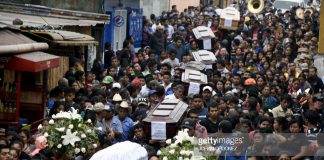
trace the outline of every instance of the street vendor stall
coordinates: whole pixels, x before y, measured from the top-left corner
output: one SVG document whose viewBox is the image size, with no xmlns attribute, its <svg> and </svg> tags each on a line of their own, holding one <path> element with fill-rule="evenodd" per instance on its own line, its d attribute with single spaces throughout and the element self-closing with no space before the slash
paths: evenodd
<svg viewBox="0 0 324 160">
<path fill-rule="evenodd" d="M 44 118 L 44 106 L 46 99 L 45 90 L 47 83 L 48 76 L 46 70 L 60 66 L 59 65 L 59 57 L 39 51 L 48 49 L 48 45 L 45 43 L 38 43 L 25 36 L 18 30 L 14 30 L 6 28 L 2 28 L 0 31 L 1 40 L 0 41 L 0 111 L 0 125 L 18 125 L 21 117 L 28 119 L 31 122 L 39 120 Z"/>
</svg>

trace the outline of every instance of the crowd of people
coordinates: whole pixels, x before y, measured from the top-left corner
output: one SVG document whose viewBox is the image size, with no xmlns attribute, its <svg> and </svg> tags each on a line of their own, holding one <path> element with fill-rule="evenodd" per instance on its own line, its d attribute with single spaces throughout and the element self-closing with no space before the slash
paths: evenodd
<svg viewBox="0 0 324 160">
<path fill-rule="evenodd" d="M 92 70 L 88 72 L 83 70 L 82 61 L 75 59 L 70 69 L 58 83 L 58 86 L 50 91 L 47 105 L 49 117 L 61 111 L 67 111 L 75 107 L 85 120 L 90 119 L 98 127 L 104 128 L 98 134 L 100 141 L 100 148 L 105 148 L 119 142 L 130 141 L 138 143 L 146 147 L 150 159 L 157 159 L 157 151 L 166 145 L 165 141 L 155 141 L 146 137 L 145 130 L 142 120 L 146 117 L 148 112 L 165 99 L 178 99 L 188 104 L 189 108 L 183 123 L 179 128 L 188 128 L 191 136 L 205 138 L 220 133 L 232 133 L 237 132 L 249 134 L 250 144 L 234 152 L 228 152 L 220 159 L 244 159 L 248 158 L 284 160 L 289 159 L 321 159 L 324 155 L 324 137 L 320 137 L 323 130 L 323 95 L 324 87 L 322 79 L 317 75 L 316 60 L 318 56 L 319 18 L 319 11 L 315 9 L 305 13 L 304 20 L 296 16 L 296 6 L 287 11 L 283 12 L 271 6 L 271 2 L 266 0 L 266 7 L 257 15 L 249 13 L 244 2 L 232 4 L 241 12 L 241 19 L 238 25 L 239 29 L 234 31 L 221 29 L 221 19 L 213 6 L 190 7 L 180 14 L 175 5 L 170 12 L 164 12 L 159 16 L 151 15 L 150 19 L 143 17 L 142 47 L 136 51 L 134 45 L 134 39 L 130 36 L 124 41 L 122 50 L 114 52 L 110 44 L 106 45 L 103 63 L 98 58 L 94 62 Z M 184 71 L 182 66 L 194 60 L 192 53 L 202 49 L 202 42 L 196 39 L 191 29 L 200 26 L 210 27 L 216 37 L 212 39 L 212 51 L 218 60 L 211 67 L 202 72 L 208 76 L 208 84 L 201 84 L 199 94 L 188 95 L 188 85 L 180 80 Z M 8 128 L 6 137 L 0 137 L 0 159 L 29 159 L 36 157 L 51 159 L 55 156 L 47 148 L 35 151 L 44 144 L 33 144 L 31 133 L 26 130 L 17 130 L 13 128 Z M 264 155 L 254 157 L 248 153 L 258 153 Z M 273 136 L 275 140 L 267 140 L 269 135 Z M 43 126 L 49 125 L 45 119 Z M 84 159 L 91 158 L 88 154 Z"/>
</svg>

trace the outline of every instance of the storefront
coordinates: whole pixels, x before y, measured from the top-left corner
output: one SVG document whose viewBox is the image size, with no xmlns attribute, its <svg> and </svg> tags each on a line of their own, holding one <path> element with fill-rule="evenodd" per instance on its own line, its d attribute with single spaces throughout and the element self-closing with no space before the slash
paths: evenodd
<svg viewBox="0 0 324 160">
<path fill-rule="evenodd" d="M 39 51 L 48 49 L 48 45 L 45 43 L 38 43 L 25 36 L 18 30 L 14 30 L 7 28 L 2 28 L 0 31 L 1 40 L 0 41 L 0 112 L 0 124 L 3 128 L 8 125 L 18 125 L 20 118 L 26 118 L 30 123 L 44 118 L 44 109 L 46 98 L 45 88 L 47 87 L 48 74 L 47 70 L 53 68 L 58 67 L 60 64 L 58 56 Z"/>
<path fill-rule="evenodd" d="M 70 67 L 73 67 L 73 59 L 78 59 L 83 67 L 85 72 L 91 70 L 94 61 L 97 57 L 96 47 L 99 43 L 92 37 L 87 35 L 75 32 L 66 31 L 58 30 L 24 30 L 24 33 L 29 37 L 39 42 L 45 42 L 49 44 L 49 48 L 47 51 L 48 53 L 59 56 L 61 64 L 58 68 L 49 69 L 48 74 L 52 78 L 48 80 L 48 90 L 52 89 L 57 86 L 57 83 L 60 78 L 63 77 Z"/>
</svg>

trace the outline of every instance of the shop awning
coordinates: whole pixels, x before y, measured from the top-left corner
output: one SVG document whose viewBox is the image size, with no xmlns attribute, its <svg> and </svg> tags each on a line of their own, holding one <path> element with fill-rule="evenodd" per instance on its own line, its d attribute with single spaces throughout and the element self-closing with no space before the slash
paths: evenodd
<svg viewBox="0 0 324 160">
<path fill-rule="evenodd" d="M 42 52 L 29 52 L 31 53 L 27 53 L 13 56 L 5 67 L 5 69 L 13 70 L 17 71 L 32 72 L 38 72 L 52 68 L 58 67 L 59 65 L 60 60 L 58 56 L 53 55 Z"/>
<path fill-rule="evenodd" d="M 29 30 L 31 31 L 26 31 L 37 35 L 43 38 L 51 41 L 56 44 L 60 46 L 81 46 L 94 45 L 98 45 L 99 43 L 92 37 L 88 35 L 75 32 L 59 30 Z"/>
</svg>

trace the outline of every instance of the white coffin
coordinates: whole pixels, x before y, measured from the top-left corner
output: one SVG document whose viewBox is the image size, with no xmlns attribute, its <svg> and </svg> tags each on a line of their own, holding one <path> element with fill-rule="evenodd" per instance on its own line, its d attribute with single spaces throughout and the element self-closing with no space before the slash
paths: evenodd
<svg viewBox="0 0 324 160">
<path fill-rule="evenodd" d="M 200 50 L 196 52 L 192 52 L 194 59 L 198 62 L 200 62 L 207 65 L 211 64 L 216 63 L 216 59 L 217 60 L 215 55 L 211 52 L 206 50 Z"/>
<path fill-rule="evenodd" d="M 210 39 L 215 38 L 215 36 L 211 29 L 211 28 L 204 26 L 199 26 L 193 29 L 192 30 L 196 38 L 197 39 L 201 40 L 206 39 Z"/>
<path fill-rule="evenodd" d="M 207 79 L 207 75 L 204 74 L 199 71 L 196 70 L 186 69 L 184 73 L 182 73 L 182 81 L 186 83 L 194 82 L 202 84 L 207 84 L 208 80 Z"/>
</svg>

